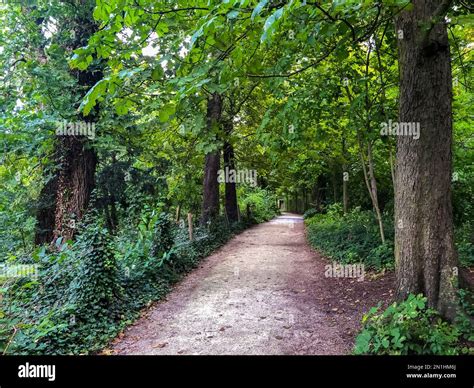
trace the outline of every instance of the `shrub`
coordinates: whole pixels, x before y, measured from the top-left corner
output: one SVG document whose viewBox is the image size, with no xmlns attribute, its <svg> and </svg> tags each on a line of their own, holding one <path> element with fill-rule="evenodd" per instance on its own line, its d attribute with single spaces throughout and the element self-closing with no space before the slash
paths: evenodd
<svg viewBox="0 0 474 388">
<path fill-rule="evenodd" d="M 394 246 L 393 241 L 389 240 L 383 244 L 379 245 L 372 249 L 370 251 L 365 260 L 366 264 L 370 267 L 375 268 L 382 268 L 393 269 L 394 265 Z"/>
<path fill-rule="evenodd" d="M 458 315 L 456 316 L 455 323 L 457 328 L 460 332 L 462 336 L 463 341 L 470 344 L 472 346 L 474 342 L 474 294 L 468 290 L 464 289 L 460 289 L 459 292 L 460 307 Z M 471 351 L 474 349 L 469 349 L 466 347 L 466 351 Z"/>
<path fill-rule="evenodd" d="M 406 300 L 399 303 L 395 302 L 384 311 L 380 312 L 380 304 L 376 307 L 371 308 L 361 321 L 365 324 L 356 339 L 354 353 L 361 354 L 407 355 L 414 354 L 449 355 L 458 353 L 457 345 L 460 333 L 458 329 L 443 321 L 436 311 L 426 307 L 426 296 L 410 294 Z"/>
<path fill-rule="evenodd" d="M 123 301 L 123 289 L 119 281 L 118 266 L 113 248 L 111 236 L 98 220 L 89 223 L 73 245 L 64 245 L 59 252 L 42 253 L 40 278 L 35 285 L 35 293 L 30 299 L 23 302 L 15 295 L 14 303 L 26 312 L 16 316 L 23 322 L 12 346 L 12 352 L 23 354 L 68 354 L 94 351 L 117 330 L 122 316 Z"/>
<path fill-rule="evenodd" d="M 325 255 L 341 263 L 350 263 L 363 262 L 366 266 L 378 269 L 382 267 L 392 267 L 394 259 L 393 250 L 393 231 L 391 219 L 385 217 L 384 222 L 386 233 L 386 244 L 381 243 L 378 224 L 372 211 L 361 211 L 359 207 L 354 209 L 349 213 L 343 216 L 341 204 L 334 204 L 328 207 L 326 214 L 317 214 L 305 221 L 308 239 L 311 245 Z"/>
<path fill-rule="evenodd" d="M 309 208 L 303 215 L 303 217 L 305 220 L 310 218 L 318 214 L 318 210 L 314 208 Z"/>
<path fill-rule="evenodd" d="M 455 229 L 455 240 L 458 253 L 459 259 L 461 265 L 467 267 L 474 266 L 474 234 L 472 224 L 468 222 L 458 228 Z"/>
<path fill-rule="evenodd" d="M 251 213 L 251 221 L 254 222 L 259 223 L 267 221 L 273 218 L 278 214 L 277 199 L 274 194 L 264 189 L 257 187 L 253 188 L 243 187 L 238 197 L 240 198 L 239 202 L 239 206 L 245 219 L 247 206 L 249 206 Z"/>
<path fill-rule="evenodd" d="M 90 319 L 100 319 L 104 314 L 109 317 L 115 318 L 119 311 L 117 301 L 121 299 L 123 291 L 118 281 L 118 267 L 115 258 L 111 237 L 107 230 L 99 224 L 89 224 L 85 230 L 86 233 L 80 236 L 76 245 L 77 249 L 81 258 L 75 277 L 69 285 L 68 290 L 69 302 L 75 306 L 76 314 L 76 318 L 86 321 Z"/>
</svg>

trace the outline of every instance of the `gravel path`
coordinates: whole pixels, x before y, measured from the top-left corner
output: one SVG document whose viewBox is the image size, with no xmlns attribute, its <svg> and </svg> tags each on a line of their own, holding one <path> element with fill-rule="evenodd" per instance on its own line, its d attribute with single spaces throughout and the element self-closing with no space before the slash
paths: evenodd
<svg viewBox="0 0 474 388">
<path fill-rule="evenodd" d="M 391 300 L 391 291 L 392 274 L 371 281 L 367 275 L 363 281 L 345 278 L 325 278 L 325 266 L 330 263 L 313 251 L 306 243 L 303 220 L 299 215 L 285 214 L 269 222 L 252 227 L 235 237 L 224 246 L 203 261 L 200 266 L 180 282 L 164 300 L 155 304 L 133 325 L 114 341 L 109 352 L 116 354 L 209 354 L 213 355 L 226 354 L 348 354 L 353 346 L 354 336 L 359 327 L 361 315 L 380 300 Z"/>
</svg>

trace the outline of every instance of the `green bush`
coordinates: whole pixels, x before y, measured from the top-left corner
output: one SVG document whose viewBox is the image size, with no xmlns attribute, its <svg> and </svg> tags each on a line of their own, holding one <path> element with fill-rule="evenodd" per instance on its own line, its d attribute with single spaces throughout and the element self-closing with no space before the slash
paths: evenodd
<svg viewBox="0 0 474 388">
<path fill-rule="evenodd" d="M 440 355 L 452 355 L 458 353 L 457 345 L 460 334 L 459 330 L 441 319 L 436 311 L 426 307 L 426 299 L 422 294 L 416 295 L 410 294 L 406 300 L 399 303 L 395 302 L 384 311 L 380 312 L 380 306 L 371 308 L 361 321 L 365 324 L 356 339 L 354 351 L 355 354 L 374 354 L 397 355 L 423 354 Z"/>
<path fill-rule="evenodd" d="M 318 214 L 318 210 L 314 208 L 309 208 L 303 215 L 303 217 L 305 220 L 310 218 Z"/>
<path fill-rule="evenodd" d="M 39 279 L 31 284 L 35 291 L 30 299 L 21 300 L 18 293 L 12 295 L 12 301 L 17 307 L 21 307 L 25 313 L 15 316 L 21 323 L 11 349 L 11 353 L 28 354 L 64 354 L 81 353 L 98 350 L 99 346 L 117 331 L 122 316 L 124 291 L 119 279 L 119 267 L 116 261 L 111 234 L 98 221 L 90 222 L 73 245 L 63 245 L 59 251 L 54 251 L 48 254 L 43 250 L 40 259 L 41 270 Z M 22 289 L 16 284 L 18 291 Z"/>
<path fill-rule="evenodd" d="M 460 289 L 459 292 L 460 307 L 458 315 L 456 317 L 455 322 L 456 326 L 462 335 L 463 341 L 467 342 L 471 344 L 471 347 L 474 343 L 474 294 L 468 290 L 464 289 Z"/>
<path fill-rule="evenodd" d="M 458 251 L 459 261 L 462 266 L 469 267 L 474 266 L 474 229 L 471 223 L 468 222 L 463 225 L 455 229 L 455 240 L 457 251 Z"/>
<path fill-rule="evenodd" d="M 388 240 L 383 244 L 381 244 L 370 250 L 365 260 L 366 266 L 377 269 L 380 268 L 394 269 L 394 245 L 392 240 Z"/>
<path fill-rule="evenodd" d="M 342 215 L 342 208 L 340 204 L 334 204 L 328 207 L 326 214 L 317 214 L 305 220 L 308 239 L 311 245 L 325 255 L 339 262 L 347 264 L 361 262 L 371 268 L 393 267 L 394 258 L 393 251 L 393 225 L 390 218 L 386 217 L 384 219 L 386 242 L 382 245 L 376 218 L 372 211 L 361 211 L 360 208 L 356 208 L 346 215 Z"/>
<path fill-rule="evenodd" d="M 247 207 L 249 207 L 251 213 L 249 221 L 259 223 L 267 221 L 273 218 L 278 214 L 277 199 L 273 193 L 259 187 L 251 188 L 243 186 L 240 190 L 238 197 L 239 197 L 239 207 L 244 218 L 246 217 Z"/>
</svg>

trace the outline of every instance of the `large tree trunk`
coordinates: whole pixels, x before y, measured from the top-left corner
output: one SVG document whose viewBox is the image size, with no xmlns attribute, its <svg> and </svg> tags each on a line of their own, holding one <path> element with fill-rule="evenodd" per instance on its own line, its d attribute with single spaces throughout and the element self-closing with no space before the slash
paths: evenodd
<svg viewBox="0 0 474 388">
<path fill-rule="evenodd" d="M 455 316 L 457 281 L 457 259 L 453 243 L 453 221 L 451 197 L 452 143 L 452 114 L 451 109 L 452 89 L 449 42 L 443 16 L 449 3 L 438 0 L 413 0 L 414 10 L 404 12 L 397 18 L 396 25 L 398 32 L 403 34 L 399 42 L 400 92 L 400 122 L 420 122 L 420 138 L 416 140 L 409 136 L 398 136 L 395 177 L 395 222 L 396 226 L 395 249 L 398 298 L 404 298 L 410 293 L 425 293 L 430 307 L 437 308 L 444 317 L 451 319 Z"/>
<path fill-rule="evenodd" d="M 40 192 L 37 204 L 35 232 L 34 241 L 36 245 L 48 244 L 53 240 L 56 208 L 56 198 L 58 183 L 58 176 L 57 171 L 53 171 L 51 178 L 50 176 Z M 44 50 L 45 48 L 45 42 L 42 42 L 36 49 L 36 53 L 37 59 L 40 64 L 45 64 L 48 60 Z M 39 31 L 44 20 L 42 16 L 34 20 Z M 25 12 L 28 16 L 33 9 L 29 7 L 25 7 Z"/>
<path fill-rule="evenodd" d="M 229 223 L 231 224 L 238 221 L 238 208 L 236 186 L 236 182 L 225 182 L 225 209 Z M 233 129 L 233 124 L 231 120 L 227 120 L 224 125 L 226 134 L 226 140 L 224 143 L 224 148 L 223 152 L 224 158 L 224 168 L 230 170 L 235 170 L 235 161 L 234 150 L 229 138 L 232 133 Z"/>
<path fill-rule="evenodd" d="M 62 237 L 64 241 L 74 237 L 77 222 L 81 220 L 88 206 L 92 192 L 95 186 L 95 171 L 97 163 L 97 156 L 87 136 L 74 136 L 68 135 L 58 137 L 57 145 L 60 161 L 60 167 L 58 179 L 58 190 L 56 196 L 56 211 L 55 216 L 54 239 Z M 76 48 L 86 45 L 89 37 L 97 31 L 97 26 L 91 17 L 93 9 L 93 3 L 91 2 L 85 14 L 78 16 L 76 22 L 75 38 L 70 48 Z M 71 74 L 76 78 L 78 83 L 86 92 L 102 78 L 102 70 L 91 68 L 85 71 L 72 70 Z M 98 111 L 97 106 L 87 118 L 79 114 L 75 120 L 94 122 L 98 119 Z"/>
<path fill-rule="evenodd" d="M 59 148 L 62 152 L 60 169 L 58 181 L 58 187 L 56 204 L 55 227 L 54 238 L 63 237 L 63 241 L 74 237 L 75 231 L 77 221 L 81 220 L 88 205 L 91 193 L 94 187 L 95 182 L 94 178 L 97 159 L 94 151 L 87 147 L 86 141 L 81 137 L 67 136 L 59 140 Z"/>
<path fill-rule="evenodd" d="M 203 225 L 219 216 L 219 194 L 218 171 L 220 167 L 220 151 L 218 148 L 217 150 L 207 154 L 205 157 L 204 176 L 203 185 L 203 198 L 201 223 Z M 220 123 L 222 108 L 222 98 L 218 93 L 214 93 L 208 101 L 207 110 L 207 125 L 209 131 L 213 131 L 214 127 Z"/>
<path fill-rule="evenodd" d="M 36 244 L 48 243 L 60 237 L 65 241 L 74 237 L 77 222 L 81 220 L 88 205 L 92 191 L 95 185 L 95 170 L 97 162 L 97 157 L 87 137 L 81 136 L 65 135 L 67 136 L 57 136 L 55 148 L 56 160 L 58 167 L 54 177 L 42 190 L 40 196 L 40 202 L 48 204 L 37 211 L 37 227 L 35 238 Z M 73 21 L 74 29 L 74 38 L 63 43 L 66 49 L 71 50 L 86 45 L 90 36 L 98 30 L 92 16 L 95 3 L 91 1 L 84 5 L 80 12 Z M 85 92 L 102 78 L 102 72 L 97 69 L 90 69 L 86 71 L 71 70 L 71 75 L 76 78 L 78 84 Z M 85 120 L 94 122 L 97 118 L 97 112 L 93 112 L 91 116 L 86 118 L 80 115 L 70 120 L 77 121 Z M 65 24 L 69 21 L 63 21 L 62 30 L 70 28 Z"/>
</svg>

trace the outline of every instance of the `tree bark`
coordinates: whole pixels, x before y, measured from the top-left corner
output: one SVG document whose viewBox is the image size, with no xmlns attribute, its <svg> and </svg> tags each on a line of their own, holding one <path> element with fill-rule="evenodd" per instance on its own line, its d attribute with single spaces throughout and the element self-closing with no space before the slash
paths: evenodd
<svg viewBox="0 0 474 388">
<path fill-rule="evenodd" d="M 225 182 L 225 209 L 229 223 L 231 224 L 238 221 L 238 208 L 236 186 L 236 182 Z M 223 156 L 224 154 L 224 168 L 230 170 L 235 170 L 235 158 L 233 146 L 230 141 L 230 136 L 233 131 L 233 125 L 232 120 L 227 120 L 224 124 L 226 139 L 224 143 Z"/>
<path fill-rule="evenodd" d="M 74 237 L 77 222 L 81 220 L 87 208 L 92 191 L 95 185 L 95 181 L 94 177 L 97 160 L 95 152 L 88 146 L 82 137 L 66 136 L 59 140 L 59 148 L 62 154 L 58 183 L 58 188 L 56 202 L 55 225 L 54 238 L 63 237 L 63 241 L 70 239 Z"/>
<path fill-rule="evenodd" d="M 181 206 L 179 203 L 176 209 L 176 213 L 175 220 L 177 223 L 180 221 L 181 210 Z"/>
<path fill-rule="evenodd" d="M 219 213 L 219 194 L 218 171 L 220 167 L 220 149 L 209 153 L 205 157 L 204 176 L 203 185 L 203 200 L 202 207 L 201 224 L 204 225 L 218 217 Z M 212 131 L 215 126 L 220 124 L 222 109 L 222 98 L 218 93 L 214 93 L 208 101 L 207 110 L 207 126 L 209 131 Z"/>
<path fill-rule="evenodd" d="M 445 318 L 453 319 L 456 313 L 457 297 L 457 257 L 453 242 L 453 219 L 451 197 L 452 148 L 452 86 L 449 44 L 446 27 L 443 20 L 449 2 L 438 0 L 413 0 L 413 10 L 402 12 L 396 21 L 397 31 L 404 33 L 398 43 L 400 75 L 400 122 L 420 122 L 420 138 L 416 140 L 409 136 L 398 136 L 395 175 L 395 249 L 398 298 L 403 299 L 410 293 L 422 293 L 427 297 L 429 306 L 437 309 Z"/>
</svg>

